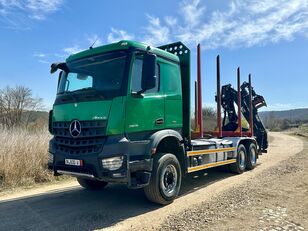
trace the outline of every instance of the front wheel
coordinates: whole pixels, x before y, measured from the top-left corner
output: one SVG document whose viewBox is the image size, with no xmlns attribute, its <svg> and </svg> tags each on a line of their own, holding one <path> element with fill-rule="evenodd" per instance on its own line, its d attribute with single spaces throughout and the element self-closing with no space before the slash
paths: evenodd
<svg viewBox="0 0 308 231">
<path fill-rule="evenodd" d="M 102 189 L 107 186 L 108 182 L 95 180 L 88 179 L 82 178 L 77 178 L 78 183 L 84 188 L 88 190 L 98 190 Z"/>
<path fill-rule="evenodd" d="M 173 201 L 177 196 L 179 192 L 181 184 L 181 179 L 182 177 L 181 172 L 181 168 L 178 160 L 175 155 L 171 154 L 160 153 L 155 155 L 154 160 L 154 164 L 151 178 L 148 186 L 145 187 L 144 190 L 146 197 L 152 202 L 164 205 L 168 204 L 173 202 Z"/>
<path fill-rule="evenodd" d="M 246 167 L 246 161 L 247 157 L 246 150 L 245 146 L 242 144 L 241 143 L 238 147 L 237 151 L 237 155 L 236 162 L 232 164 L 230 164 L 230 169 L 232 172 L 240 174 L 243 173 Z"/>
</svg>

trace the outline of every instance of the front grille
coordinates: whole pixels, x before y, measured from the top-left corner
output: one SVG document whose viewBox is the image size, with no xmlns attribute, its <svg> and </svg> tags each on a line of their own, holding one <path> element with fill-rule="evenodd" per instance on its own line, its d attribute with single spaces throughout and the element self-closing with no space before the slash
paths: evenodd
<svg viewBox="0 0 308 231">
<path fill-rule="evenodd" d="M 97 153 L 101 151 L 105 140 L 106 126 L 107 122 L 104 120 L 96 120 L 94 121 L 79 121 L 81 125 L 81 132 L 79 136 L 75 138 L 71 136 L 69 129 L 71 122 L 66 121 L 60 122 L 54 122 L 52 129 L 54 137 L 53 141 L 55 150 L 58 152 L 69 154 L 88 154 Z"/>
<path fill-rule="evenodd" d="M 78 137 L 78 138 L 82 138 L 86 137 L 87 138 L 91 137 L 104 136 L 106 131 L 106 125 L 107 121 L 105 120 L 96 120 L 94 121 L 79 121 L 81 125 L 81 133 Z M 57 136 L 66 137 L 72 138 L 69 131 L 69 127 L 71 122 L 54 122 L 53 125 L 52 132 L 53 130 L 53 135 Z"/>
</svg>

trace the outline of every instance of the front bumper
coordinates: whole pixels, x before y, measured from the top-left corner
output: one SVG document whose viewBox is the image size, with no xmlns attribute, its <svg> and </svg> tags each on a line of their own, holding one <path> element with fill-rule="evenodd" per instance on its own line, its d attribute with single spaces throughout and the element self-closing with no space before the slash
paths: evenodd
<svg viewBox="0 0 308 231">
<path fill-rule="evenodd" d="M 129 147 L 129 143 L 125 144 L 117 142 L 113 142 L 111 143 L 106 142 L 106 143 L 101 153 L 81 155 L 55 152 L 53 154 L 52 141 L 49 150 L 49 156 L 48 168 L 54 171 L 54 175 L 69 175 L 77 177 L 95 179 L 108 182 L 125 183 L 130 188 L 140 188 L 148 185 L 151 175 L 153 160 L 150 156 L 141 155 L 143 148 Z M 102 163 L 102 159 L 121 155 L 116 153 L 124 153 L 128 154 L 122 154 L 123 158 L 123 163 L 119 169 L 111 171 L 103 167 Z M 75 159 L 82 160 L 84 166 L 73 166 L 65 164 L 65 159 Z M 129 153 L 132 149 L 135 153 Z M 116 149 L 115 154 L 111 152 Z"/>
</svg>

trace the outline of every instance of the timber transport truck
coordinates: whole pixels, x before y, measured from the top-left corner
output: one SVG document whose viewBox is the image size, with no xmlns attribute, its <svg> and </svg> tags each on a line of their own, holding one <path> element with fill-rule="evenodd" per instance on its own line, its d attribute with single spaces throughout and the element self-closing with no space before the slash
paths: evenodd
<svg viewBox="0 0 308 231">
<path fill-rule="evenodd" d="M 190 173 L 218 166 L 229 165 L 231 171 L 238 173 L 252 169 L 256 166 L 258 155 L 267 150 L 267 138 L 266 131 L 257 113 L 259 107 L 266 105 L 262 96 L 256 94 L 252 88 L 250 75 L 248 83 L 240 84 L 240 73 L 238 68 L 238 87 L 236 91 L 229 84 L 220 88 L 220 68 L 219 55 L 217 59 L 217 128 L 213 131 L 204 131 L 203 126 L 201 94 L 201 71 L 200 46 L 198 45 L 197 62 L 196 103 L 195 128 L 191 130 L 191 98 L 190 51 L 181 41 L 156 48 L 132 41 L 120 41 L 120 42 L 89 49 L 68 57 L 65 62 L 51 64 L 51 74 L 60 69 L 56 99 L 49 116 L 49 130 L 53 137 L 50 141 L 48 167 L 57 175 L 70 175 L 76 177 L 82 187 L 93 190 L 102 189 L 110 182 L 126 184 L 130 188 L 144 188 L 145 195 L 150 201 L 161 204 L 171 203 L 178 195 L 181 185 L 182 177 Z M 249 122 L 249 127 L 241 126 L 244 119 Z"/>
</svg>

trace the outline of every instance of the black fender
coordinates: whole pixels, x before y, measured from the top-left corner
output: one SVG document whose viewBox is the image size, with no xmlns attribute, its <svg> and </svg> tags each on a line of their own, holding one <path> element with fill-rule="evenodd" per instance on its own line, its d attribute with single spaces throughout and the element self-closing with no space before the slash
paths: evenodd
<svg viewBox="0 0 308 231">
<path fill-rule="evenodd" d="M 172 138 L 178 142 L 179 146 L 176 151 L 171 146 L 167 148 L 166 152 L 169 152 L 175 155 L 178 159 L 182 167 L 183 174 L 185 174 L 187 167 L 187 159 L 185 153 L 184 141 L 182 135 L 177 131 L 170 129 L 165 129 L 167 130 L 163 130 L 156 132 L 150 136 L 149 140 L 150 140 L 146 151 L 147 155 L 151 155 L 153 157 L 155 156 L 156 152 L 159 152 L 159 150 L 156 150 L 160 143 L 167 138 Z"/>
<path fill-rule="evenodd" d="M 177 139 L 180 144 L 183 142 L 183 139 L 180 133 L 174 130 L 170 129 L 165 129 L 167 130 L 162 130 L 158 131 L 151 135 L 149 139 L 150 141 L 147 148 L 146 153 L 148 154 L 152 154 L 152 150 L 157 148 L 157 147 L 162 140 L 168 137 L 173 137 Z"/>
</svg>

